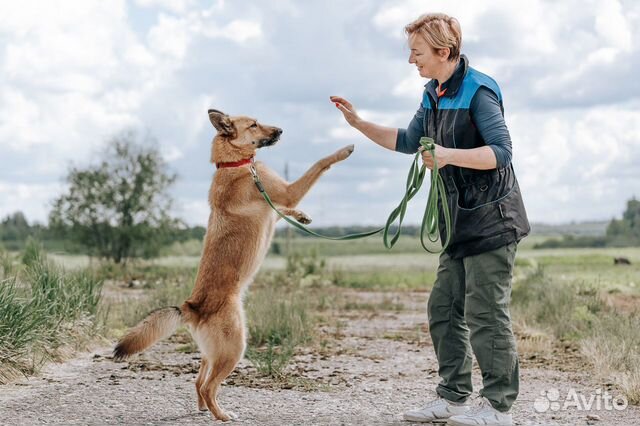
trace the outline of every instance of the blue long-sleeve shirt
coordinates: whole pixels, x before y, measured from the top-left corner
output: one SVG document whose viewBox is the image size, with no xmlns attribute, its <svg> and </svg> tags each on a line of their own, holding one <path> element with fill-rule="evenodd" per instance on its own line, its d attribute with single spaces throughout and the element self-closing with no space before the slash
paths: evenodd
<svg viewBox="0 0 640 426">
<path fill-rule="evenodd" d="M 471 118 L 485 143 L 492 148 L 495 154 L 498 169 L 509 166 L 512 156 L 512 145 L 510 135 L 502 114 L 502 110 L 497 95 L 491 90 L 485 87 L 480 87 L 475 94 L 469 107 Z M 415 153 L 420 146 L 419 139 L 425 135 L 423 127 L 424 109 L 421 104 L 418 110 L 406 129 L 398 129 L 395 151 L 411 154 Z"/>
</svg>

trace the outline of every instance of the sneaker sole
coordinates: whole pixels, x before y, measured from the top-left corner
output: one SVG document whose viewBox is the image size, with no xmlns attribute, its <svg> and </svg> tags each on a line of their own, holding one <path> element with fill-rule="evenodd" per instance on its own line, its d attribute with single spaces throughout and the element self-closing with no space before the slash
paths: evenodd
<svg viewBox="0 0 640 426">
<path fill-rule="evenodd" d="M 432 424 L 437 425 L 446 425 L 448 420 L 447 418 L 430 420 L 421 419 L 413 418 L 408 418 L 403 416 L 403 420 L 406 421 L 414 423 Z"/>
<path fill-rule="evenodd" d="M 472 426 L 467 423 L 460 423 L 454 420 L 450 420 L 449 418 L 446 423 L 447 426 Z M 491 425 L 494 426 L 513 426 L 513 425 L 512 421 L 511 423 L 501 423 L 498 425 Z"/>
</svg>

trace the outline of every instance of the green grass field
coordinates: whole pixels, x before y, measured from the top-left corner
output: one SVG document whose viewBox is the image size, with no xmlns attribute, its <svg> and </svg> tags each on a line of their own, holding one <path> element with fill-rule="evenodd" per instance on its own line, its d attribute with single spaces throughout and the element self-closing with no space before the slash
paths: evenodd
<svg viewBox="0 0 640 426">
<path fill-rule="evenodd" d="M 403 236 L 396 247 L 390 250 L 385 248 L 379 235 L 365 239 L 352 241 L 334 241 L 305 238 L 293 238 L 290 251 L 326 259 L 328 269 L 337 276 L 337 286 L 386 290 L 419 289 L 429 290 L 433 283 L 438 263 L 438 255 L 427 253 L 421 247 L 418 238 Z M 544 269 L 547 274 L 562 282 L 582 282 L 617 291 L 634 293 L 640 290 L 640 248 L 593 248 L 533 249 L 533 245 L 545 240 L 546 236 L 534 235 L 526 238 L 518 245 L 518 261 L 533 261 Z M 137 265 L 146 264 L 143 273 L 148 274 L 157 271 L 186 268 L 197 268 L 200 256 L 169 255 L 157 259 L 133 262 L 129 266 L 132 271 L 138 269 Z M 87 256 L 70 256 L 52 254 L 51 258 L 70 270 L 83 268 L 92 265 Z M 269 254 L 262 266 L 263 271 L 280 270 L 286 268 L 286 256 Z M 613 257 L 627 257 L 633 264 L 627 267 L 614 265 Z M 285 241 L 275 240 L 284 248 Z"/>
</svg>

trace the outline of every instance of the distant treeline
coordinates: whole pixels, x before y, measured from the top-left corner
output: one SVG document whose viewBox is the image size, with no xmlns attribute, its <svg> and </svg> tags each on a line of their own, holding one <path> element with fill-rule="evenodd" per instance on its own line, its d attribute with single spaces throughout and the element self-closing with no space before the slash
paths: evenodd
<svg viewBox="0 0 640 426">
<path fill-rule="evenodd" d="M 72 253 L 83 253 L 86 248 L 65 237 L 65 233 L 71 234 L 71 230 L 52 229 L 40 224 L 29 224 L 26 218 L 22 212 L 16 212 L 6 217 L 0 221 L 0 245 L 9 250 L 22 250 L 30 237 L 43 243 L 44 247 L 50 250 L 62 250 Z M 170 245 L 174 243 L 195 240 L 201 241 L 204 237 L 207 228 L 200 226 L 194 226 L 180 225 L 168 230 L 163 230 L 164 237 L 162 241 L 164 245 Z M 313 230 L 324 235 L 333 236 L 340 236 L 366 232 L 380 228 L 372 226 L 348 226 L 344 227 L 332 226 L 330 227 L 312 227 Z M 288 234 L 293 235 L 297 238 L 315 238 L 297 229 L 277 228 L 275 237 L 285 238 Z M 401 235 L 419 237 L 420 227 L 413 225 L 403 226 Z M 391 234 L 396 233 L 397 227 L 391 227 Z"/>
<path fill-rule="evenodd" d="M 534 245 L 534 248 L 565 248 L 588 247 L 617 247 L 640 246 L 640 201 L 634 198 L 627 202 L 627 207 L 623 214 L 622 219 L 612 219 L 607 226 L 605 235 L 601 236 L 585 235 L 565 235 L 560 238 L 551 238 L 541 243 Z"/>
<path fill-rule="evenodd" d="M 72 230 L 66 230 L 60 228 L 52 229 L 48 227 L 37 223 L 30 225 L 22 212 L 17 212 L 7 216 L 0 222 L 0 246 L 8 250 L 23 250 L 29 238 L 40 241 L 47 250 L 54 251 L 64 251 L 70 253 L 85 253 L 87 248 L 64 235 L 70 234 Z M 190 227 L 186 225 L 179 225 L 167 230 L 163 230 L 162 245 L 169 245 L 176 242 L 183 242 L 191 240 L 202 240 L 206 232 L 206 228 L 202 226 L 198 226 Z"/>
</svg>

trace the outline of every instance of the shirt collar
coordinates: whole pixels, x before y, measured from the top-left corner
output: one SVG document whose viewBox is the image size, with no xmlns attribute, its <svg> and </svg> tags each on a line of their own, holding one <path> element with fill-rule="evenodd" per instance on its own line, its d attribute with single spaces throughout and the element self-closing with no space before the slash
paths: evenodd
<svg viewBox="0 0 640 426">
<path fill-rule="evenodd" d="M 446 91 L 443 96 L 448 97 L 454 97 L 457 93 L 468 70 L 468 59 L 465 55 L 461 55 L 460 60 L 452 76 L 442 85 L 441 89 Z M 437 93 L 438 83 L 437 79 L 431 79 L 425 86 L 427 90 L 434 100 L 438 99 Z"/>
</svg>

